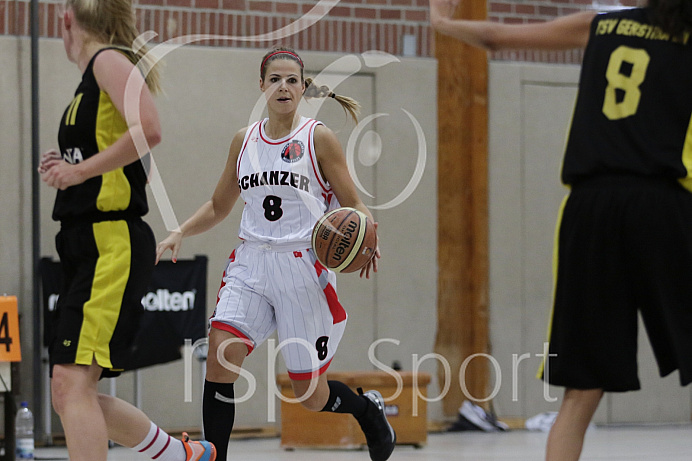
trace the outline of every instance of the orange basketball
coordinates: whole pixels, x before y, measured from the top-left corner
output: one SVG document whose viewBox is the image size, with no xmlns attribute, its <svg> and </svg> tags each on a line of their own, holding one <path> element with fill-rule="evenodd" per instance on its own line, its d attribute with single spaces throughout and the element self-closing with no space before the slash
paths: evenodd
<svg viewBox="0 0 692 461">
<path fill-rule="evenodd" d="M 342 272 L 346 273 L 358 271 L 364 267 L 373 256 L 376 248 L 377 238 L 374 224 L 367 217 L 364 213 L 352 208 L 343 207 L 328 212 L 318 220 L 313 229 L 312 238 L 312 246 L 319 261 L 326 267 L 335 272 Z"/>
</svg>

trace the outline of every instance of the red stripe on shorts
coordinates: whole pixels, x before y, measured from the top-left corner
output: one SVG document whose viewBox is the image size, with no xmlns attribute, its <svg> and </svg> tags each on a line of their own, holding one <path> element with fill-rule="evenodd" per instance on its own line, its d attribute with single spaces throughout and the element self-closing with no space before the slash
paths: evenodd
<svg viewBox="0 0 692 461">
<path fill-rule="evenodd" d="M 254 343 L 247 336 L 237 329 L 225 323 L 216 321 L 211 321 L 211 327 L 231 333 L 236 336 L 244 342 L 248 349 L 248 355 L 253 351 L 254 347 Z"/>
<path fill-rule="evenodd" d="M 318 376 L 322 375 L 327 369 L 331 363 L 331 358 L 329 362 L 328 362 L 319 369 L 313 372 L 295 373 L 288 371 L 289 378 L 293 380 L 307 380 L 312 379 L 313 375 Z"/>
<path fill-rule="evenodd" d="M 346 320 L 347 316 L 344 308 L 340 303 L 336 292 L 333 286 L 328 283 L 324 290 L 328 305 L 333 318 L 333 324 L 336 324 Z M 328 270 L 316 259 L 315 266 L 318 278 L 322 272 Z"/>
<path fill-rule="evenodd" d="M 217 305 L 220 299 L 220 293 L 224 286 L 225 286 L 225 282 L 224 280 L 226 275 L 226 271 L 225 269 L 222 276 L 222 280 L 219 289 L 217 293 Z M 236 250 L 234 249 L 229 257 L 229 263 L 235 261 L 235 252 Z"/>
</svg>

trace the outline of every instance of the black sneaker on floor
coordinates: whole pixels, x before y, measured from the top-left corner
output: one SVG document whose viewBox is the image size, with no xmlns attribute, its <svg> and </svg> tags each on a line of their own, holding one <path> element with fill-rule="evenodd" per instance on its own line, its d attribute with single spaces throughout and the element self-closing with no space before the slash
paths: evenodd
<svg viewBox="0 0 692 461">
<path fill-rule="evenodd" d="M 366 412 L 362 417 L 357 419 L 365 435 L 369 451 L 370 457 L 372 461 L 386 461 L 390 456 L 394 449 L 396 441 L 396 436 L 395 432 L 387 420 L 384 410 L 385 406 L 383 398 L 379 392 L 374 390 L 363 393 L 360 387 L 358 390 L 359 394 L 368 400 L 368 406 Z"/>
</svg>

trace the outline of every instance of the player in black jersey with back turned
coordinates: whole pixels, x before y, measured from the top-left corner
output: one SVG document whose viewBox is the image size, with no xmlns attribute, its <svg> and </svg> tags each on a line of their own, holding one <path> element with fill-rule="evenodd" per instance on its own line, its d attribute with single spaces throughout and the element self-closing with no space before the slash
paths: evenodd
<svg viewBox="0 0 692 461">
<path fill-rule="evenodd" d="M 43 182 L 58 189 L 52 216 L 62 224 L 56 240 L 63 278 L 53 324 L 53 336 L 49 349 L 50 354 L 52 403 L 63 424 L 69 456 L 72 461 L 107 461 L 109 439 L 157 461 L 214 461 L 215 449 L 211 443 L 174 439 L 159 428 L 140 410 L 123 400 L 98 392 L 98 380 L 104 376 L 117 376 L 128 364 L 142 311 L 141 298 L 145 293 L 154 267 L 155 241 L 152 231 L 141 218 L 148 210 L 145 188 L 147 179 L 140 157 L 148 152 L 137 148 L 139 142 L 153 147 L 160 142 L 161 134 L 158 116 L 151 93 L 158 89 L 157 71 L 153 69 L 145 76 L 141 73 L 150 67 L 145 48 L 135 52 L 131 48 L 138 34 L 131 0 L 66 0 L 61 20 L 62 35 L 67 57 L 82 71 L 82 80 L 62 117 L 58 134 L 60 152 L 53 150 L 44 153 L 39 169 Z"/>
<path fill-rule="evenodd" d="M 542 367 L 539 376 L 552 384 L 566 387 L 563 402 L 548 439 L 546 460 L 570 461 L 579 459 L 585 432 L 604 392 L 621 392 L 640 389 L 637 371 L 637 312 L 641 312 L 662 377 L 678 369 L 682 386 L 692 382 L 692 184 L 692 88 L 689 77 L 692 73 L 692 0 L 649 0 L 647 6 L 599 15 L 594 12 L 577 13 L 540 24 L 515 25 L 451 19 L 460 0 L 431 0 L 431 23 L 436 30 L 470 44 L 488 49 L 558 49 L 585 48 L 579 90 L 564 157 L 562 180 L 571 189 L 559 217 L 555 295 L 550 336 L 550 366 Z"/>
</svg>

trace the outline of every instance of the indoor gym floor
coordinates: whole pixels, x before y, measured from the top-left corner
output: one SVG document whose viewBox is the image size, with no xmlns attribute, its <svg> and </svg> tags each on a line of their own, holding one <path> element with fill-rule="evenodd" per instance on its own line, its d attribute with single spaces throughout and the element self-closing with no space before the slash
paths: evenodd
<svg viewBox="0 0 692 461">
<path fill-rule="evenodd" d="M 543 459 L 547 434 L 522 430 L 515 430 L 505 433 L 454 432 L 429 434 L 427 446 L 419 449 L 409 446 L 398 446 L 390 460 L 443 461 L 453 460 L 458 461 L 514 460 L 539 461 Z M 589 431 L 581 461 L 613 460 L 630 461 L 692 461 L 692 425 L 686 425 L 600 427 Z M 301 450 L 288 451 L 281 449 L 279 438 L 232 440 L 229 452 L 231 460 L 246 461 L 336 461 L 368 461 L 368 452 L 355 450 Z M 109 452 L 108 461 L 136 461 L 149 459 L 121 447 L 114 447 Z M 67 451 L 64 447 L 56 448 L 41 448 L 36 451 L 36 460 L 67 460 Z"/>
</svg>

